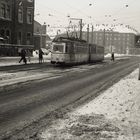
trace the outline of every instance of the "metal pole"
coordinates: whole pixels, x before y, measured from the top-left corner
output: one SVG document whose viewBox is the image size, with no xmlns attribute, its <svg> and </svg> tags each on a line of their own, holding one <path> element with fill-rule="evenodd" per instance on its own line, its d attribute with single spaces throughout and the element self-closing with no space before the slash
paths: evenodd
<svg viewBox="0 0 140 140">
<path fill-rule="evenodd" d="M 80 19 L 80 40 L 82 40 L 82 19 Z"/>
<path fill-rule="evenodd" d="M 114 31 L 112 31 L 112 40 L 111 51 L 114 52 Z"/>
<path fill-rule="evenodd" d="M 42 47 L 42 26 L 41 24 L 41 28 L 40 37 L 40 48 L 39 49 L 43 48 Z"/>
<path fill-rule="evenodd" d="M 91 40 L 92 45 L 93 43 L 93 32 L 94 28 L 92 24 L 92 29 Z"/>
<path fill-rule="evenodd" d="M 87 30 L 87 43 L 89 43 L 89 25 L 88 23 Z"/>
<path fill-rule="evenodd" d="M 103 37 L 103 47 L 105 47 L 105 30 L 104 28 Z"/>
<path fill-rule="evenodd" d="M 138 80 L 140 80 L 140 62 L 139 65 L 139 75 Z"/>
</svg>

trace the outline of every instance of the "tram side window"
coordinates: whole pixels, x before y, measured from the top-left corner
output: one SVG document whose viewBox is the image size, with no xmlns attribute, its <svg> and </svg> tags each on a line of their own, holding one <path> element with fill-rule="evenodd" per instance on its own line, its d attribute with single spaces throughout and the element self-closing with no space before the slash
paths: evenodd
<svg viewBox="0 0 140 140">
<path fill-rule="evenodd" d="M 75 53 L 87 53 L 88 48 L 87 47 L 86 45 L 78 44 L 76 44 L 74 48 Z"/>
<path fill-rule="evenodd" d="M 72 43 L 68 43 L 67 42 L 66 47 L 65 51 L 66 49 L 66 53 L 74 53 L 74 44 Z"/>
<path fill-rule="evenodd" d="M 82 53 L 83 49 L 83 46 L 77 46 L 76 49 L 76 53 Z"/>
<path fill-rule="evenodd" d="M 99 54 L 103 54 L 104 51 L 102 47 L 97 47 L 97 53 Z"/>
<path fill-rule="evenodd" d="M 78 53 L 83 53 L 84 54 L 88 52 L 88 47 L 85 45 L 79 45 L 78 48 Z"/>
<path fill-rule="evenodd" d="M 96 53 L 96 46 L 91 46 L 91 53 L 94 54 Z"/>
</svg>

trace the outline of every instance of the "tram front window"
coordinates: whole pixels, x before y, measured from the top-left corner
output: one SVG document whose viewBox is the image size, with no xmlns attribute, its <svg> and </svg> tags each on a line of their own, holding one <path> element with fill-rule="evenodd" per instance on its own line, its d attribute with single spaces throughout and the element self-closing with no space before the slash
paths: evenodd
<svg viewBox="0 0 140 140">
<path fill-rule="evenodd" d="M 63 52 L 64 48 L 64 45 L 57 45 L 59 44 L 55 45 L 57 44 L 53 45 L 53 51 L 58 52 Z"/>
</svg>

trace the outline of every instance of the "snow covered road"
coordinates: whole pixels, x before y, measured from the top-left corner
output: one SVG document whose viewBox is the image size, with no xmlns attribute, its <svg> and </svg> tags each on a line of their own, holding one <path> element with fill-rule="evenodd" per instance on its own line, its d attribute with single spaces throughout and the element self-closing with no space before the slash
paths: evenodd
<svg viewBox="0 0 140 140">
<path fill-rule="evenodd" d="M 139 140 L 140 138 L 140 82 L 138 79 L 138 74 L 139 70 L 137 68 L 136 70 L 105 91 L 100 95 L 96 98 L 88 103 L 77 108 L 73 111 L 72 112 L 67 114 L 64 118 L 66 119 L 61 119 L 55 120 L 51 126 L 45 130 L 40 134 L 40 139 L 45 140 L 57 139 L 86 140 L 91 140 L 95 139 L 106 140 Z"/>
<path fill-rule="evenodd" d="M 42 140 L 44 133 L 47 138 L 45 130 L 40 137 L 40 128 L 46 128 L 47 124 L 50 129 L 50 125 L 48 125 L 47 121 L 43 121 L 43 124 L 41 124 L 42 120 L 46 119 L 53 123 L 53 116 L 48 117 L 48 113 L 49 114 L 54 111 L 56 112 L 55 121 L 59 121 L 57 117 L 61 111 L 62 116 L 65 116 L 65 112 L 58 110 L 65 106 L 69 111 L 69 105 L 72 105 L 75 109 L 75 103 L 77 107 L 85 103 L 90 100 L 95 99 L 96 95 L 97 96 L 103 93 L 101 92 L 106 89 L 112 85 L 123 77 L 131 72 L 137 67 L 139 60 L 138 58 L 131 58 L 133 59 L 128 59 L 109 63 L 105 63 L 96 65 L 83 65 L 70 68 L 66 68 L 53 69 L 49 67 L 46 68 L 46 65 L 39 65 L 39 67 L 35 65 L 31 67 L 27 66 L 22 66 L 22 71 L 20 71 L 21 67 L 7 68 L 7 72 L 15 74 L 19 72 L 22 77 L 26 76 L 27 80 L 29 75 L 31 76 L 31 73 L 37 77 L 38 74 L 42 74 L 47 75 L 49 72 L 54 75 L 58 75 L 59 76 L 54 78 L 48 79 L 48 78 L 41 80 L 41 79 L 34 83 L 34 82 L 16 89 L 9 91 L 1 93 L 0 102 L 0 132 L 1 138 L 8 138 L 12 140 L 16 140 L 21 138 L 26 140 L 27 139 L 35 139 L 30 137 L 34 134 Z M 72 135 L 77 135 L 81 134 L 81 129 L 77 125 L 73 125 L 72 129 L 70 129 Z M 115 130 L 117 133 L 120 129 L 117 127 L 111 125 L 111 128 L 106 124 L 105 130 Z M 98 115 L 94 117 L 98 120 L 104 116 L 96 114 Z M 32 126 L 27 132 L 26 130 L 27 126 Z M 82 126 L 80 122 L 80 126 L 85 130 L 86 125 Z M 16 75 L 11 75 L 11 81 L 15 76 Z M 36 125 L 35 127 L 33 123 L 37 121 Z M 9 80 L 5 78 L 5 79 L 1 81 Z M 79 131 L 75 131 L 76 127 Z M 62 136 L 65 136 L 64 132 Z M 23 73 L 26 71 L 28 73 Z M 58 111 L 57 113 L 56 108 Z"/>
</svg>

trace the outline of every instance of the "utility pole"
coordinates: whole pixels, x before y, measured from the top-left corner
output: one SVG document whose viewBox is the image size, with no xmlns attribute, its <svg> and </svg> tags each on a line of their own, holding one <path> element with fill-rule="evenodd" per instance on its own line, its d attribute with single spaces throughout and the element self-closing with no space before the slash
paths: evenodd
<svg viewBox="0 0 140 140">
<path fill-rule="evenodd" d="M 138 80 L 140 80 L 140 62 L 139 65 L 139 75 Z"/>
<path fill-rule="evenodd" d="M 93 43 L 93 34 L 94 28 L 92 24 L 92 29 L 91 40 L 92 45 Z"/>
<path fill-rule="evenodd" d="M 44 21 L 44 25 L 43 23 L 40 27 L 40 48 L 43 48 L 44 47 L 44 43 L 45 39 L 44 41 L 45 37 L 44 39 L 46 32 L 46 23 Z"/>
<path fill-rule="evenodd" d="M 104 28 L 103 35 L 103 47 L 105 47 L 105 30 Z"/>
<path fill-rule="evenodd" d="M 39 49 L 43 48 L 42 47 L 42 26 L 41 24 L 40 35 L 40 48 Z"/>
<path fill-rule="evenodd" d="M 111 52 L 114 52 L 114 48 L 115 50 L 114 45 L 114 31 L 112 31 L 112 35 L 111 40 L 112 38 L 111 45 Z"/>
<path fill-rule="evenodd" d="M 82 19 L 80 19 L 80 40 L 82 40 Z"/>
<path fill-rule="evenodd" d="M 89 43 L 89 23 L 87 26 L 87 43 Z"/>
</svg>

